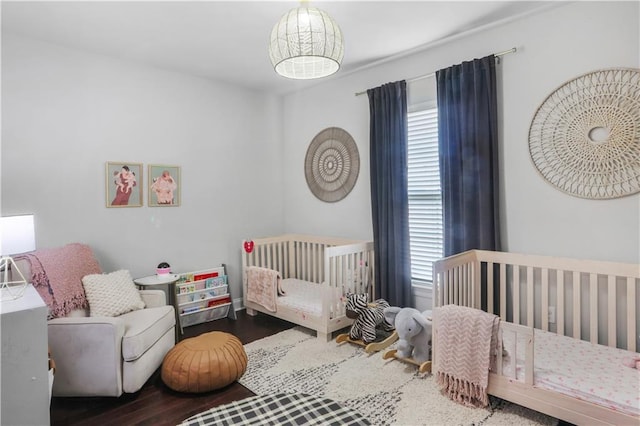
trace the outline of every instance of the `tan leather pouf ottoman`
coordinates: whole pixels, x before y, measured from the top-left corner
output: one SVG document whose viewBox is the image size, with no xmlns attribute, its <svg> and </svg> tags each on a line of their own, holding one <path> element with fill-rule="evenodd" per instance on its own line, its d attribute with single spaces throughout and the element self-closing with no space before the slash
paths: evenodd
<svg viewBox="0 0 640 426">
<path fill-rule="evenodd" d="M 238 338 L 228 333 L 215 331 L 181 341 L 168 352 L 164 359 L 161 372 L 162 379 L 166 385 L 175 391 L 193 393 L 205 392 L 221 388 L 232 383 L 241 377 L 246 370 L 247 362 L 247 356 L 242 344 Z"/>
</svg>

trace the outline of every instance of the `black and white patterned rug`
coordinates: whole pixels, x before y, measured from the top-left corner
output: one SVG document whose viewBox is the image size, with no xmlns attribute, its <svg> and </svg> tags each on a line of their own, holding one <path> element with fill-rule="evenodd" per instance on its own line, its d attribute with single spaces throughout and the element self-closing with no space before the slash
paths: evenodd
<svg viewBox="0 0 640 426">
<path fill-rule="evenodd" d="M 331 399 L 358 411 L 375 425 L 557 425 L 557 420 L 526 408 L 493 398 L 490 407 L 483 409 L 474 409 L 457 404 L 441 394 L 431 374 L 419 374 L 416 367 L 394 360 L 382 360 L 382 352 L 367 355 L 361 347 L 347 343 L 323 342 L 316 338 L 311 331 L 297 327 L 245 345 L 249 361 L 247 370 L 239 382 L 258 395 L 270 395 L 278 393 L 303 393 Z"/>
</svg>

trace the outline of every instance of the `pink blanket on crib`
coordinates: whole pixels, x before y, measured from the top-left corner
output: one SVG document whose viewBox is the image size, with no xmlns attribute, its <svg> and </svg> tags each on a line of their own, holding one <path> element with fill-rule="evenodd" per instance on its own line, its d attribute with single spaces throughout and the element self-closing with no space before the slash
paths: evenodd
<svg viewBox="0 0 640 426">
<path fill-rule="evenodd" d="M 276 312 L 276 305 L 278 294 L 285 294 L 280 288 L 280 276 L 279 272 L 271 269 L 251 266 L 247 268 L 247 300 L 260 305 L 272 312 Z"/>
<path fill-rule="evenodd" d="M 442 390 L 449 398 L 464 405 L 478 407 L 487 406 L 489 402 L 487 390 L 489 372 L 492 359 L 491 355 L 497 343 L 497 334 L 499 323 L 499 317 L 476 309 L 452 305 L 447 305 L 434 310 L 433 319 L 433 327 L 435 331 L 434 352 L 434 372 L 436 379 Z"/>
</svg>

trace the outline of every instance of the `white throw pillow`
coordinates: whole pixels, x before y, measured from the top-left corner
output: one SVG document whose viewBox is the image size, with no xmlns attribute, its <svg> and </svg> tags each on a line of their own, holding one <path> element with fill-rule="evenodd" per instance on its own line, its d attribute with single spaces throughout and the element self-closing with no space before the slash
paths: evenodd
<svg viewBox="0 0 640 426">
<path fill-rule="evenodd" d="M 107 274 L 94 274 L 85 276 L 82 280 L 86 296 L 89 303 L 90 313 L 91 317 L 104 316 L 114 317 L 134 310 L 143 309 L 145 305 L 136 287 L 128 270 L 120 270 Z"/>
</svg>

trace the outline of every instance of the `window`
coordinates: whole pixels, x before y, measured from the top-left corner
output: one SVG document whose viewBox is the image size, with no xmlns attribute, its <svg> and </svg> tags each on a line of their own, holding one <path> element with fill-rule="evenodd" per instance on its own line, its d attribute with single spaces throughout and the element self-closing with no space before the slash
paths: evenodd
<svg viewBox="0 0 640 426">
<path fill-rule="evenodd" d="M 411 265 L 412 281 L 414 285 L 429 285 L 432 281 L 432 263 L 443 256 L 443 240 L 442 203 L 440 186 L 438 144 L 437 108 L 431 108 L 408 113 L 408 186 Z"/>
</svg>

